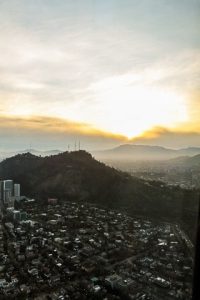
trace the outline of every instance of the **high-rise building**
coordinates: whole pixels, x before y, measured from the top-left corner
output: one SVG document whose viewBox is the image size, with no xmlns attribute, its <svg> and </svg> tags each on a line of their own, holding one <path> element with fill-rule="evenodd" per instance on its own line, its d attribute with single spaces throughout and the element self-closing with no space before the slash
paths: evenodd
<svg viewBox="0 0 200 300">
<path fill-rule="evenodd" d="M 3 181 L 0 181 L 0 201 L 4 200 L 3 199 Z"/>
<path fill-rule="evenodd" d="M 13 180 L 4 180 L 3 183 L 3 197 L 2 199 L 4 204 L 7 204 L 12 196 L 13 196 L 14 187 L 13 182 Z"/>
<path fill-rule="evenodd" d="M 20 197 L 20 184 L 14 184 L 14 197 Z"/>
<path fill-rule="evenodd" d="M 8 204 L 10 200 L 13 195 L 14 189 L 13 180 L 4 180 L 0 182 L 0 199 L 4 204 Z"/>
</svg>

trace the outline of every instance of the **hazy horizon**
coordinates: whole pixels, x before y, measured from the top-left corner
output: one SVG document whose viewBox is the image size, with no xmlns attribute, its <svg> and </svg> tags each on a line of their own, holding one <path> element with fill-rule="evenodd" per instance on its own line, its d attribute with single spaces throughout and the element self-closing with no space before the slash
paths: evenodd
<svg viewBox="0 0 200 300">
<path fill-rule="evenodd" d="M 59 147 L 50 148 L 47 144 L 45 148 L 40 147 L 34 147 L 34 145 L 30 145 L 25 148 L 15 148 L 4 150 L 0 149 L 0 153 L 18 153 L 26 151 L 28 152 L 32 152 L 36 151 L 41 152 L 49 152 L 58 151 L 63 152 L 67 151 L 70 152 L 82 150 L 93 153 L 98 153 L 98 151 L 107 151 L 119 148 L 125 146 L 136 146 L 141 147 L 143 146 L 148 148 L 149 147 L 153 147 L 163 148 L 167 150 L 174 150 L 174 151 L 190 149 L 195 148 L 200 149 L 200 146 L 195 147 L 191 146 L 178 148 L 166 147 L 165 147 L 161 145 L 155 145 L 131 143 L 119 144 L 113 147 L 102 148 L 94 149 L 87 149 L 83 147 L 84 146 L 80 144 L 80 150 L 79 147 L 79 143 L 77 140 L 77 143 L 71 144 L 69 144 L 65 147 L 57 148 Z"/>
</svg>

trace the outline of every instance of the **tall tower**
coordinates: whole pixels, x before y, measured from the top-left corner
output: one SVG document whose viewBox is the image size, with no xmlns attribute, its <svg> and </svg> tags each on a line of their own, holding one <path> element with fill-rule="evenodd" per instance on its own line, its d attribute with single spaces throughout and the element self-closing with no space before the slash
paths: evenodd
<svg viewBox="0 0 200 300">
<path fill-rule="evenodd" d="M 14 184 L 14 197 L 20 197 L 20 184 Z"/>
<path fill-rule="evenodd" d="M 0 181 L 0 201 L 3 201 L 3 181 Z"/>
<path fill-rule="evenodd" d="M 2 199 L 4 204 L 7 204 L 13 195 L 14 189 L 13 180 L 4 180 L 2 183 L 2 188 L 1 186 L 2 192 Z"/>
</svg>

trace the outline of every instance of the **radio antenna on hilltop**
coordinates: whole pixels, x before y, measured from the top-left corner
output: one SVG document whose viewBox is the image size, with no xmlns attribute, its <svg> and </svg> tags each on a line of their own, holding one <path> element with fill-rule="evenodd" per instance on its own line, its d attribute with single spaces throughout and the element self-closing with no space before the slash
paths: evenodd
<svg viewBox="0 0 200 300">
<path fill-rule="evenodd" d="M 76 140 L 75 142 L 75 152 L 76 150 L 76 146 L 77 148 Z"/>
<path fill-rule="evenodd" d="M 81 149 L 81 143 L 79 139 L 79 152 Z"/>
</svg>

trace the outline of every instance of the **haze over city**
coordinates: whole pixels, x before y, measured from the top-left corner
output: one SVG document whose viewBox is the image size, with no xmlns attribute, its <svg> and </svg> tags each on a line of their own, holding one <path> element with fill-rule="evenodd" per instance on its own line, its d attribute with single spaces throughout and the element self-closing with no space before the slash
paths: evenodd
<svg viewBox="0 0 200 300">
<path fill-rule="evenodd" d="M 175 148 L 190 146 L 200 146 L 200 131 L 199 118 L 200 112 L 199 89 L 200 49 L 199 28 L 199 1 L 192 0 L 172 1 L 135 0 L 69 1 L 15 0 L 11 1 L 0 1 L 0 26 L 1 30 L 0 49 L 1 53 L 0 62 L 0 128 L 1 150 L 23 149 L 28 147 L 31 142 L 33 148 L 48 149 L 65 149 L 68 145 L 80 140 L 83 148 L 90 150 L 109 148 L 125 143 L 160 145 Z"/>
</svg>

